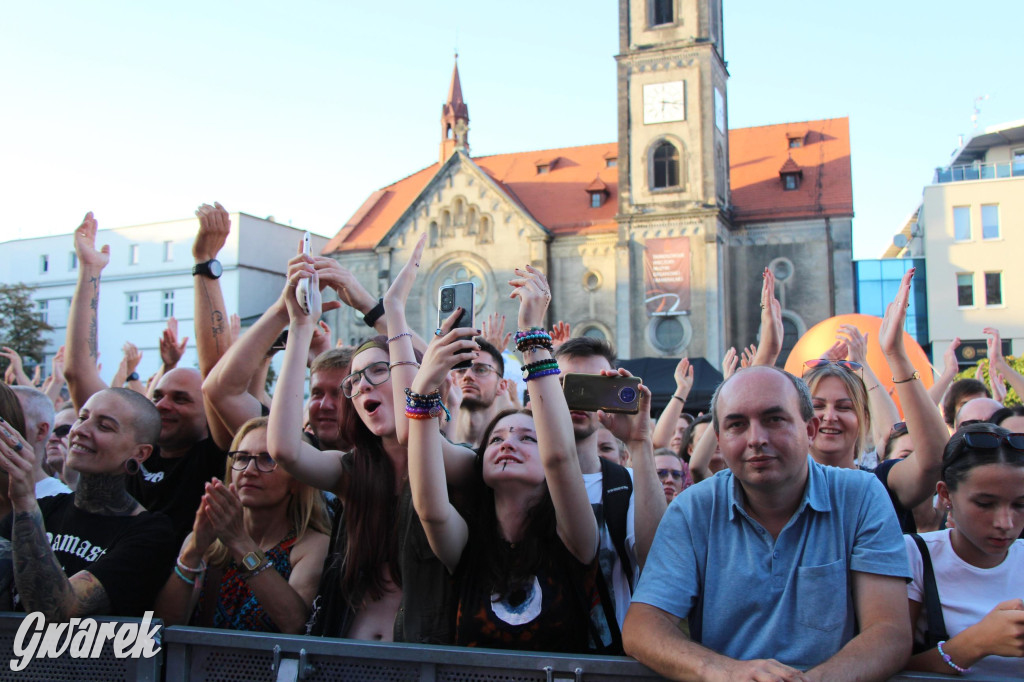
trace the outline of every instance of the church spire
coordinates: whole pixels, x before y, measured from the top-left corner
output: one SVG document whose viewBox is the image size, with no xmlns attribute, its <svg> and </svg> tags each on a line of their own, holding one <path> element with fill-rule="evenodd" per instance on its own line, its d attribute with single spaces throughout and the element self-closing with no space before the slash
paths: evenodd
<svg viewBox="0 0 1024 682">
<path fill-rule="evenodd" d="M 468 126 L 469 120 L 468 107 L 463 98 L 457 62 L 458 54 L 456 53 L 454 66 L 447 100 L 442 108 L 441 124 L 442 138 L 440 149 L 440 163 L 444 163 L 457 148 L 469 153 L 468 135 Z"/>
</svg>

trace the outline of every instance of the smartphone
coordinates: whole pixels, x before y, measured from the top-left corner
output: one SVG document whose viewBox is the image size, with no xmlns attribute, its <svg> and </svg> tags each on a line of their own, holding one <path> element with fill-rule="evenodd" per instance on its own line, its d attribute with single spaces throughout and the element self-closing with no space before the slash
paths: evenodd
<svg viewBox="0 0 1024 682">
<path fill-rule="evenodd" d="M 267 354 L 269 357 L 280 351 L 285 350 L 288 337 L 288 329 L 285 329 L 272 344 Z"/>
<path fill-rule="evenodd" d="M 563 376 L 563 391 L 570 410 L 585 411 L 594 411 L 601 410 L 612 413 L 636 414 L 639 410 L 640 385 L 642 380 L 638 377 L 608 376 L 596 374 L 584 374 L 570 373 Z"/>
<path fill-rule="evenodd" d="M 456 308 L 461 307 L 463 312 L 456 321 L 454 328 L 475 328 L 473 319 L 475 298 L 475 284 L 471 282 L 460 282 L 454 284 L 441 286 L 439 290 L 438 323 L 438 328 L 440 328 L 444 320 L 452 314 Z M 467 360 L 454 365 L 456 369 L 468 368 L 471 364 L 471 360 Z M 467 354 L 472 351 L 459 351 Z"/>
<path fill-rule="evenodd" d="M 299 304 L 303 311 L 308 315 L 311 313 L 310 304 L 310 289 L 311 281 L 308 277 L 300 280 L 297 285 L 296 292 L 296 297 Z M 311 255 L 311 234 L 307 231 L 303 234 L 302 247 L 302 254 Z"/>
</svg>

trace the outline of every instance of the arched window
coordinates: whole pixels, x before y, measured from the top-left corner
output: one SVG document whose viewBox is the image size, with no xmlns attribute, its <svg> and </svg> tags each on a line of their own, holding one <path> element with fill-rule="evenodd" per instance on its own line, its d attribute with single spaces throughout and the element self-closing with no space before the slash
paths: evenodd
<svg viewBox="0 0 1024 682">
<path fill-rule="evenodd" d="M 665 141 L 657 145 L 652 156 L 653 171 L 652 176 L 652 188 L 656 189 L 674 187 L 679 186 L 679 153 L 677 149 L 672 143 Z"/>
</svg>

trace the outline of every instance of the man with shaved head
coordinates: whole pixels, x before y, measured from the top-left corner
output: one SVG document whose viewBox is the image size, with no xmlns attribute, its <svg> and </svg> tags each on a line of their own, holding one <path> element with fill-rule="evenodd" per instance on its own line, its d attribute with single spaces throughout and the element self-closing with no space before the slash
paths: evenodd
<svg viewBox="0 0 1024 682">
<path fill-rule="evenodd" d="M 669 507 L 659 527 L 623 628 L 625 652 L 670 679 L 775 680 L 830 680 L 885 679 L 899 671 L 909 657 L 912 642 L 904 581 L 910 574 L 898 522 L 882 485 L 871 473 L 816 464 L 808 452 L 818 426 L 807 387 L 800 379 L 768 365 L 742 369 L 718 387 L 712 402 L 712 423 L 729 470 L 683 491 Z M 690 637 L 677 627 L 683 617 L 689 619 Z"/>
<path fill-rule="evenodd" d="M 997 411 L 1003 407 L 1002 403 L 992 398 L 986 397 L 977 397 L 965 402 L 956 414 L 955 421 L 955 428 L 958 430 L 966 424 L 988 421 L 991 416 Z"/>
<path fill-rule="evenodd" d="M 25 419 L 27 440 L 32 447 L 35 459 L 32 473 L 35 484 L 35 495 L 39 498 L 70 492 L 72 490 L 57 478 L 46 473 L 44 469 L 47 444 L 54 426 L 55 415 L 53 403 L 47 395 L 34 388 L 23 386 L 11 387 L 20 402 Z"/>
</svg>

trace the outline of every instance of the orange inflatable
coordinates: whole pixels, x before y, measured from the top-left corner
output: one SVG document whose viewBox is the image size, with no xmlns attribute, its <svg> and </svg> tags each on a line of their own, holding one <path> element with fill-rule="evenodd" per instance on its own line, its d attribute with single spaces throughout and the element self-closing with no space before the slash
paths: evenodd
<svg viewBox="0 0 1024 682">
<path fill-rule="evenodd" d="M 800 338 L 787 359 L 785 369 L 796 376 L 801 376 L 804 371 L 803 363 L 808 360 L 818 358 L 835 343 L 840 325 L 847 324 L 857 327 L 862 333 L 868 333 L 868 346 L 867 355 L 868 363 L 884 388 L 890 391 L 899 408 L 899 400 L 893 388 L 892 375 L 878 341 L 878 332 L 883 319 L 874 316 L 859 314 L 847 314 L 833 317 L 820 322 L 809 330 Z M 933 373 L 927 356 L 921 346 L 904 330 L 903 339 L 908 356 L 926 388 L 930 388 L 933 383 Z"/>
</svg>

